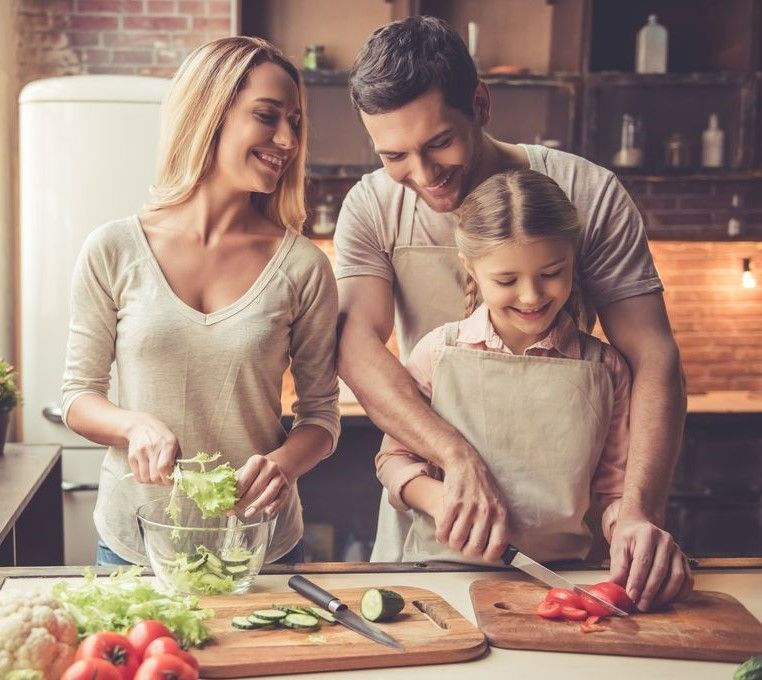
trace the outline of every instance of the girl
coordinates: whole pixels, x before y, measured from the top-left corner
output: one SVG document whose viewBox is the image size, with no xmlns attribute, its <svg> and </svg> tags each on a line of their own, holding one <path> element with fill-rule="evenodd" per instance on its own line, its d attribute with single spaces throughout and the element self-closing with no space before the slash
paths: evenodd
<svg viewBox="0 0 762 680">
<path fill-rule="evenodd" d="M 335 282 L 327 257 L 300 233 L 305 217 L 304 195 L 306 123 L 304 116 L 304 94 L 298 71 L 270 44 L 258 38 L 234 37 L 214 41 L 195 50 L 178 69 L 165 105 L 159 166 L 152 203 L 144 213 L 109 223 L 94 231 L 84 244 L 73 279 L 70 331 L 63 388 L 63 414 L 68 427 L 95 442 L 109 446 L 102 469 L 94 519 L 100 538 L 98 563 L 146 562 L 134 514 L 141 504 L 168 494 L 166 487 L 176 457 L 219 449 L 237 470 L 239 511 L 279 513 L 266 560 L 298 561 L 303 525 L 296 480 L 334 449 L 339 432 L 338 389 L 334 363 L 337 298 Z M 281 425 L 281 383 L 290 359 L 297 392 L 294 427 L 287 435 Z M 115 360 L 119 384 L 117 404 L 107 400 L 110 366 Z M 112 502 L 118 480 L 131 471 L 135 476 L 120 483 L 129 486 L 126 503 Z"/>
<path fill-rule="evenodd" d="M 595 492 L 603 509 L 602 531 L 609 541 L 622 489 L 627 455 L 630 376 L 626 362 L 615 349 L 578 329 L 592 326 L 593 316 L 583 300 L 575 272 L 575 253 L 580 227 L 576 210 L 552 178 L 530 170 L 512 170 L 492 176 L 466 197 L 459 211 L 460 223 L 454 235 L 466 274 L 466 320 L 443 325 L 423 337 L 411 353 L 407 367 L 436 412 L 457 428 L 485 459 L 503 491 L 508 505 L 509 541 L 538 561 L 585 558 L 591 545 L 591 534 L 583 520 Z M 437 518 L 442 511 L 443 473 L 387 436 L 376 459 L 378 477 L 387 489 L 391 505 L 382 505 L 381 513 L 410 512 L 413 520 L 406 535 L 378 535 L 372 559 L 381 560 L 401 552 L 403 561 L 445 560 L 478 562 L 488 543 L 487 518 L 475 518 L 472 528 L 454 526 L 449 546 L 436 541 Z M 402 526 L 407 523 L 386 521 L 383 526 Z M 477 292 L 484 300 L 477 306 Z"/>
</svg>

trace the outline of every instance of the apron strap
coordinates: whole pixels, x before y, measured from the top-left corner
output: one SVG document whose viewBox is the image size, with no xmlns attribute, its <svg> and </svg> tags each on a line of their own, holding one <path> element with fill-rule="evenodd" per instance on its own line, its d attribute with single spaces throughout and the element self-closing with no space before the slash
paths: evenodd
<svg viewBox="0 0 762 680">
<path fill-rule="evenodd" d="M 593 336 L 586 333 L 581 333 L 581 340 L 583 344 L 582 359 L 591 362 L 603 362 L 604 343 Z"/>
<path fill-rule="evenodd" d="M 457 339 L 459 330 L 459 321 L 449 322 L 445 325 L 445 346 L 451 347 L 455 347 L 457 343 Z"/>
<path fill-rule="evenodd" d="M 410 246 L 412 242 L 412 236 L 417 194 L 406 186 L 403 190 L 403 198 L 400 219 L 399 231 L 396 245 L 403 246 Z"/>
</svg>

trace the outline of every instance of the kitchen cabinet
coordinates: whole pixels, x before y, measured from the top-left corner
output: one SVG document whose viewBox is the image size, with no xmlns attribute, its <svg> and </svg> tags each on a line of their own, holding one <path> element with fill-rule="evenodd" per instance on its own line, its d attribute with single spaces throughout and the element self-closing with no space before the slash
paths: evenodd
<svg viewBox="0 0 762 680">
<path fill-rule="evenodd" d="M 61 451 L 58 445 L 47 445 L 31 446 L 11 443 L 5 445 L 5 453 L 0 456 L 0 566 L 30 566 L 63 564 L 63 516 L 61 482 Z"/>
</svg>

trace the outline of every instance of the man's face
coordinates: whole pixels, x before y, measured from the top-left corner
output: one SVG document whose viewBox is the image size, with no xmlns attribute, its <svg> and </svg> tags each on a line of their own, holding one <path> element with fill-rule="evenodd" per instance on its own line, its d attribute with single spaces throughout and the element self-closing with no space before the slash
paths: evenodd
<svg viewBox="0 0 762 680">
<path fill-rule="evenodd" d="M 386 170 L 392 179 L 412 189 L 436 212 L 451 212 L 457 208 L 470 188 L 470 181 L 474 174 L 481 138 L 481 125 L 474 119 L 447 105 L 440 89 L 432 89 L 397 110 L 372 115 L 361 112 L 361 117 Z"/>
</svg>

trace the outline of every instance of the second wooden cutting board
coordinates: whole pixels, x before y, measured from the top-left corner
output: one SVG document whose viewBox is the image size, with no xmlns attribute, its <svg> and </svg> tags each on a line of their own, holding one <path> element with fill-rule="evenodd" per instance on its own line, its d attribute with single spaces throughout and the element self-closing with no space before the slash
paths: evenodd
<svg viewBox="0 0 762 680">
<path fill-rule="evenodd" d="M 696 591 L 686 601 L 677 603 L 665 611 L 636 614 L 626 618 L 614 617 L 603 622 L 604 632 L 581 633 L 579 623 L 547 620 L 537 616 L 536 609 L 549 589 L 523 577 L 510 575 L 503 578 L 482 579 L 472 582 L 470 593 L 478 624 L 492 645 L 503 648 L 717 661 L 741 662 L 762 651 L 762 625 L 747 609 L 731 596 L 718 592 Z"/>
<path fill-rule="evenodd" d="M 293 591 L 282 593 L 266 593 L 202 598 L 202 606 L 215 609 L 215 618 L 208 623 L 213 635 L 212 642 L 193 652 L 199 661 L 201 676 L 211 678 L 231 678 L 266 675 L 445 663 L 469 660 L 481 655 L 487 647 L 484 635 L 438 595 L 425 589 L 399 586 L 388 586 L 405 598 L 405 608 L 392 622 L 376 624 L 404 645 L 406 651 L 400 652 L 376 643 L 341 625 L 324 625 L 314 634 L 283 629 L 239 630 L 230 626 L 233 616 L 245 616 L 257 609 L 266 609 L 278 604 L 312 605 Z M 365 588 L 330 590 L 354 611 L 359 613 L 359 603 Z"/>
</svg>

